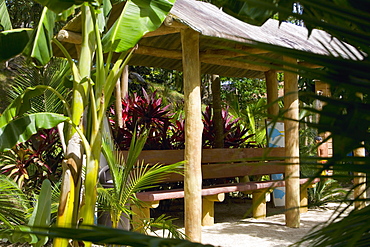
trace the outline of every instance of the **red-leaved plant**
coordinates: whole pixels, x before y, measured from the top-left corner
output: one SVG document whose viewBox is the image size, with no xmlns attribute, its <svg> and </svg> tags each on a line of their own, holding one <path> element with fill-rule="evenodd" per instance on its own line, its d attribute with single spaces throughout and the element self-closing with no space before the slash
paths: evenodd
<svg viewBox="0 0 370 247">
<path fill-rule="evenodd" d="M 28 141 L 18 144 L 10 150 L 0 154 L 0 172 L 12 178 L 17 182 L 19 187 L 23 189 L 29 188 L 30 190 L 34 190 L 40 187 L 42 183 L 46 178 L 55 182 L 60 176 L 58 166 L 61 162 L 63 157 L 63 151 L 57 129 L 53 128 L 54 129 L 41 130 L 36 134 L 31 137 Z"/>
<path fill-rule="evenodd" d="M 113 107 L 110 108 L 110 120 L 113 136 L 117 145 L 120 150 L 128 150 L 132 137 L 132 133 L 140 133 L 141 130 L 148 130 L 149 134 L 144 149 L 149 150 L 159 150 L 180 149 L 184 149 L 185 133 L 184 129 L 185 121 L 180 115 L 177 120 L 173 118 L 174 114 L 169 111 L 169 105 L 162 107 L 162 100 L 156 96 L 156 92 L 150 95 L 143 90 L 143 97 L 136 94 L 132 97 L 128 97 L 122 101 L 122 116 L 124 123 L 124 128 L 117 127 L 115 123 L 115 112 Z M 248 139 L 254 135 L 248 133 L 248 129 L 244 127 L 240 124 L 239 119 L 235 119 L 229 114 L 227 110 L 222 110 L 222 118 L 224 129 L 224 148 L 255 147 Z M 203 135 L 203 148 L 213 148 L 214 144 L 215 132 L 212 117 L 212 109 L 208 106 L 203 114 L 203 122 L 204 126 Z"/>
</svg>

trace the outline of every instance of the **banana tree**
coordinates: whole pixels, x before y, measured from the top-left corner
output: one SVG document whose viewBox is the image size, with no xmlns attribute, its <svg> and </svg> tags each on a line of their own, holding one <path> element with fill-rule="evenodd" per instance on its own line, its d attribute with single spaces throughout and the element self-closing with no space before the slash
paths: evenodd
<svg viewBox="0 0 370 247">
<path fill-rule="evenodd" d="M 17 98 L 13 102 L 5 111 L 0 118 L 0 151 L 8 149 L 17 143 L 26 140 L 39 129 L 53 127 L 62 122 L 69 123 L 66 136 L 67 149 L 63 163 L 63 178 L 60 202 L 57 219 L 57 227 L 75 227 L 79 224 L 89 225 L 94 224 L 94 217 L 97 192 L 96 187 L 102 141 L 101 131 L 103 119 L 116 83 L 124 67 L 128 62 L 134 50 L 135 45 L 145 33 L 152 31 L 159 27 L 172 6 L 175 0 L 126 0 L 125 5 L 120 15 L 107 32 L 103 32 L 109 12 L 112 6 L 109 0 L 96 1 L 92 0 L 88 1 L 38 0 L 44 7 L 38 26 L 33 29 L 12 29 L 7 23 L 6 27 L 8 30 L 0 32 L 0 61 L 4 61 L 15 55 L 22 53 L 32 58 L 37 65 L 43 65 L 47 63 L 52 55 L 52 41 L 63 53 L 71 66 L 73 85 L 72 92 L 73 98 L 69 101 L 50 87 L 41 85 L 30 88 Z M 61 18 L 69 15 L 77 6 L 80 10 L 82 37 L 82 42 L 77 63 L 68 53 L 61 43 L 53 37 L 53 30 L 55 22 Z M 27 114 L 29 107 L 28 101 L 32 97 L 42 94 L 46 90 L 50 90 L 57 94 L 64 105 L 66 114 L 44 113 Z M 54 239 L 54 246 L 66 246 L 68 240 Z M 0 0 L 0 12 L 5 13 L 4 0 Z M 119 53 L 118 59 L 113 61 L 113 53 Z M 7 22 L 1 19 L 2 27 Z M 115 1 L 116 4 L 123 1 Z M 80 190 L 83 184 L 84 190 Z"/>
</svg>

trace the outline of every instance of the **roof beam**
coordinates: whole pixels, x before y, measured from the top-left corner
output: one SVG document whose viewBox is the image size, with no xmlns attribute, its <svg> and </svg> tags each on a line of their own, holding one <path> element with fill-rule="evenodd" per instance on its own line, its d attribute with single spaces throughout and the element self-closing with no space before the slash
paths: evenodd
<svg viewBox="0 0 370 247">
<path fill-rule="evenodd" d="M 77 44 L 82 44 L 82 37 L 81 33 L 74 32 L 67 30 L 66 30 L 62 29 L 64 30 L 60 30 L 57 35 L 57 39 L 62 42 Z"/>
<path fill-rule="evenodd" d="M 223 66 L 240 68 L 243 69 L 255 70 L 260 71 L 267 71 L 270 69 L 266 66 L 263 66 L 237 61 L 222 59 L 215 59 L 214 56 L 208 56 L 207 53 L 201 53 L 201 57 L 200 59 L 202 63 L 204 63 Z M 147 55 L 151 56 L 167 58 L 180 60 L 182 58 L 182 54 L 181 51 L 173 50 L 169 50 L 156 48 L 145 46 L 141 46 L 139 45 L 138 49 L 134 52 L 137 54 Z M 224 57 L 228 59 L 229 56 Z"/>
<path fill-rule="evenodd" d="M 211 64 L 215 65 L 231 67 L 249 70 L 261 71 L 265 71 L 264 72 L 269 70 L 271 69 L 267 66 L 258 65 L 250 63 L 243 62 L 231 60 L 223 59 L 206 58 L 202 58 L 201 61 L 203 63 Z"/>
<path fill-rule="evenodd" d="M 237 51 L 223 49 L 207 50 L 203 52 L 200 52 L 200 59 L 202 63 L 245 69 L 260 71 L 267 71 L 270 69 L 266 66 L 258 65 L 249 63 L 231 60 L 227 60 L 229 58 L 245 56 L 249 54 L 263 54 L 269 52 L 261 49 L 243 46 L 237 47 L 237 49 L 241 50 L 246 53 L 235 52 Z M 181 60 L 182 58 L 182 52 L 177 50 L 169 50 L 139 45 L 138 49 L 134 52 L 137 54 L 146 55 L 157 57 L 167 58 Z M 78 33 L 66 30 L 60 30 L 57 36 L 57 39 L 62 42 L 72 43 L 78 45 L 82 43 L 82 37 L 80 33 Z M 182 28 L 178 28 L 179 24 L 175 24 L 176 28 L 172 28 L 167 26 L 169 24 L 163 24 L 160 28 L 153 32 L 148 33 L 143 37 L 149 37 L 163 35 L 167 34 L 180 32 Z M 310 68 L 320 68 L 323 66 L 315 65 L 310 63 L 304 62 L 299 62 L 299 66 L 300 65 Z"/>
<path fill-rule="evenodd" d="M 187 26 L 181 23 L 174 20 L 172 16 L 167 16 L 164 21 L 162 25 L 157 29 L 144 35 L 144 38 L 158 36 L 160 36 L 175 33 L 179 33 L 181 30 L 189 28 Z"/>
</svg>

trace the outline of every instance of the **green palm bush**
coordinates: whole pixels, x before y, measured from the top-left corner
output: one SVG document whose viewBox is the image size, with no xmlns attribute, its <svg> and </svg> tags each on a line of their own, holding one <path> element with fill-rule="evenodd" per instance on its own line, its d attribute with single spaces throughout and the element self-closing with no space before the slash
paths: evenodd
<svg viewBox="0 0 370 247">
<path fill-rule="evenodd" d="M 101 187 L 98 189 L 100 208 L 109 212 L 113 228 L 118 228 L 122 215 L 130 216 L 134 214 L 130 209 L 130 205 L 141 205 L 140 199 L 136 198 L 135 193 L 156 187 L 169 173 L 177 173 L 182 174 L 183 168 L 182 162 L 169 165 L 165 165 L 157 164 L 152 166 L 144 164 L 144 162 L 137 159 L 146 142 L 148 131 L 138 136 L 135 130 L 127 157 L 125 157 L 119 152 L 113 152 L 114 148 L 111 142 L 105 139 L 102 149 L 107 161 L 112 179 L 112 188 L 105 188 Z M 172 237 L 182 238 L 184 237 L 176 228 L 169 217 L 162 216 L 157 219 L 153 219 L 145 223 L 144 228 L 158 227 L 166 229 L 170 233 Z"/>
<path fill-rule="evenodd" d="M 30 202 L 22 191 L 15 182 L 11 179 L 4 175 L 0 175 L 0 219 L 3 224 L 0 224 L 0 227 L 12 228 L 16 225 L 22 224 L 26 222 L 26 213 L 30 206 Z"/>
</svg>

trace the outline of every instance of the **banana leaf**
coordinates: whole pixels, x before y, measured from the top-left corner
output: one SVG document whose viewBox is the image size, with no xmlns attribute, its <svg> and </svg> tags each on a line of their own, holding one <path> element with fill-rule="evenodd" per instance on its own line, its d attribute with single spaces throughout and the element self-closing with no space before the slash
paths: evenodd
<svg viewBox="0 0 370 247">
<path fill-rule="evenodd" d="M 51 113 L 36 113 L 34 114 L 26 115 L 11 121 L 5 125 L 0 128 L 0 153 L 8 150 L 15 146 L 18 143 L 26 141 L 33 135 L 37 133 L 41 129 L 49 129 L 56 126 L 60 123 L 66 121 L 68 118 L 62 115 Z"/>
<path fill-rule="evenodd" d="M 8 30 L 12 29 L 12 26 L 8 11 L 6 5 L 5 0 L 0 0 L 0 30 Z"/>
<path fill-rule="evenodd" d="M 120 15 L 114 24 L 110 29 L 103 37 L 102 43 L 104 52 L 123 52 L 135 46 L 140 39 L 148 32 L 156 30 L 161 24 L 172 7 L 175 0 L 155 0 L 151 1 L 143 0 L 128 0 L 125 5 Z"/>
<path fill-rule="evenodd" d="M 0 32 L 0 62 L 3 62 L 21 53 L 24 49 L 30 39 L 31 33 L 32 33 L 32 29 L 27 28 L 23 28 L 21 29 L 17 29 Z"/>
</svg>

